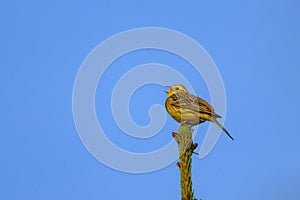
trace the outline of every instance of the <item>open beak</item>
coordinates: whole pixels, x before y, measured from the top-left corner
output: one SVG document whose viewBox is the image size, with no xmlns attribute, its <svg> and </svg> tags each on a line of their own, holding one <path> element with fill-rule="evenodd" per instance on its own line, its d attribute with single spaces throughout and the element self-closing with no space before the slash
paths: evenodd
<svg viewBox="0 0 300 200">
<path fill-rule="evenodd" d="M 164 86 L 170 89 L 169 90 L 165 90 L 164 92 L 169 93 L 170 90 L 171 92 L 171 86 Z"/>
</svg>

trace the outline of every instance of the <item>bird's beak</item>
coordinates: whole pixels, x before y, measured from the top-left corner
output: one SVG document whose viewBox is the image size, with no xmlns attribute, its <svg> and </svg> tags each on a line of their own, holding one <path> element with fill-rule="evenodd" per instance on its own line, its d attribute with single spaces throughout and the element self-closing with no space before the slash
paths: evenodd
<svg viewBox="0 0 300 200">
<path fill-rule="evenodd" d="M 166 87 L 170 89 L 170 90 L 166 90 L 163 92 L 169 93 L 171 91 L 171 86 L 164 86 Z"/>
</svg>

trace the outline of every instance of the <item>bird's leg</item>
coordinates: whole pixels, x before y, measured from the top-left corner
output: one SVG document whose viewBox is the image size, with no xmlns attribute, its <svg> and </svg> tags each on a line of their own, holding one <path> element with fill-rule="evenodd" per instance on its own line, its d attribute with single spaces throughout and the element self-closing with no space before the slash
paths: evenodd
<svg viewBox="0 0 300 200">
<path fill-rule="evenodd" d="M 185 120 L 183 122 L 182 120 L 180 124 L 182 125 L 180 126 L 187 125 L 187 121 Z"/>
<path fill-rule="evenodd" d="M 191 127 L 192 126 L 188 124 L 188 120 L 183 120 L 180 122 L 181 126 L 187 126 Z"/>
</svg>

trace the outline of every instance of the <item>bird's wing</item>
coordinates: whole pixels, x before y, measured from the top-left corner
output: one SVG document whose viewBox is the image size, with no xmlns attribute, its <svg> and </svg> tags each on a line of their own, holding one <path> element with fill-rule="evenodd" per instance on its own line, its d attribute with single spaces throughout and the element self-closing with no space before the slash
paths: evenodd
<svg viewBox="0 0 300 200">
<path fill-rule="evenodd" d="M 176 95 L 178 100 L 177 104 L 179 104 L 183 109 L 194 110 L 192 111 L 208 114 L 217 118 L 221 118 L 222 117 L 215 113 L 213 108 L 209 103 L 202 99 L 196 96 L 190 94 L 182 93 L 177 93 Z"/>
</svg>

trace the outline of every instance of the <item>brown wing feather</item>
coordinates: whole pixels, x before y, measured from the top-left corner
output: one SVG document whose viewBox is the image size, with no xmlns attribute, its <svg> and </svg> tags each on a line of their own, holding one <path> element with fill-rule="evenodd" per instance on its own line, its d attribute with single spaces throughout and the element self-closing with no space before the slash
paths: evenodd
<svg viewBox="0 0 300 200">
<path fill-rule="evenodd" d="M 198 112 L 208 114 L 214 117 L 218 118 L 222 117 L 215 113 L 213 108 L 209 103 L 202 99 L 198 97 L 187 93 L 180 92 L 171 96 L 172 100 L 173 98 L 172 104 L 173 106 L 180 107 L 184 109 L 192 110 Z"/>
</svg>

